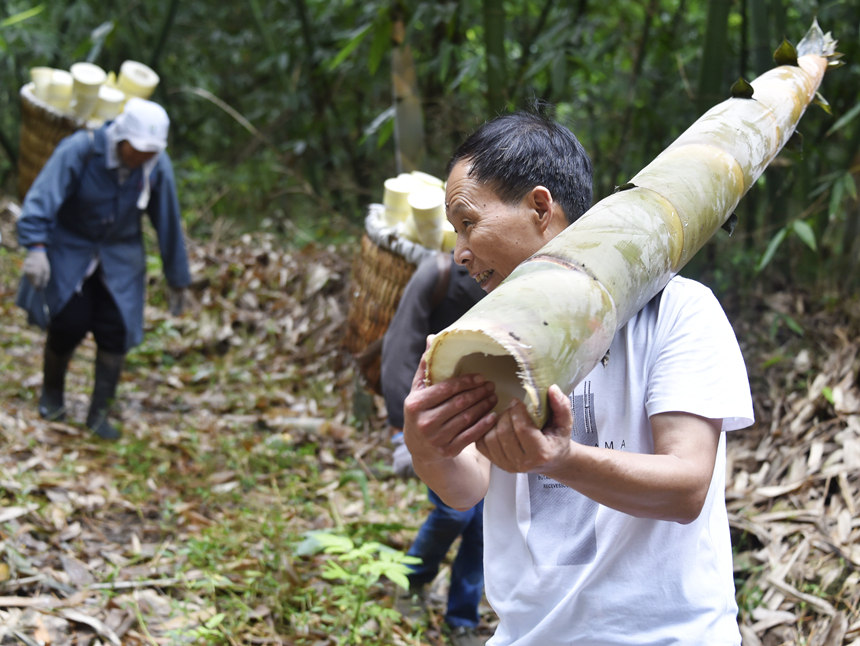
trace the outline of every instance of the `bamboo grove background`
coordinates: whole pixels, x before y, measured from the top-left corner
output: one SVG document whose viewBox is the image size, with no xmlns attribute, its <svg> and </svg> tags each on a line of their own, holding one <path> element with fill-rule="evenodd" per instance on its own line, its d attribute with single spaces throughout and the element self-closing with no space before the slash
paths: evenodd
<svg viewBox="0 0 860 646">
<path fill-rule="evenodd" d="M 226 229 L 270 229 L 298 247 L 312 241 L 358 238 L 366 204 L 381 199 L 383 179 L 412 166 L 441 176 L 448 155 L 469 131 L 498 112 L 545 102 L 576 132 L 595 161 L 595 201 L 629 180 L 705 110 L 728 96 L 731 84 L 740 77 L 751 79 L 773 66 L 772 53 L 784 38 L 796 44 L 815 19 L 838 40 L 846 65 L 827 74 L 821 89 L 829 110 L 811 107 L 800 123 L 804 150 L 780 155 L 738 207 L 739 225 L 731 239 L 719 234 L 684 272 L 707 275 L 715 286 L 741 286 L 766 277 L 769 283 L 799 285 L 833 300 L 857 291 L 860 149 L 860 5 L 850 0 L 621 0 L 609 3 L 586 0 L 462 0 L 448 1 L 252 0 L 242 3 L 61 0 L 57 2 L 0 1 L 0 187 L 14 195 L 20 115 L 19 90 L 33 65 L 64 67 L 85 59 L 115 71 L 127 57 L 149 64 L 162 78 L 154 98 L 164 104 L 173 118 L 171 145 L 189 234 L 205 239 Z"/>
</svg>

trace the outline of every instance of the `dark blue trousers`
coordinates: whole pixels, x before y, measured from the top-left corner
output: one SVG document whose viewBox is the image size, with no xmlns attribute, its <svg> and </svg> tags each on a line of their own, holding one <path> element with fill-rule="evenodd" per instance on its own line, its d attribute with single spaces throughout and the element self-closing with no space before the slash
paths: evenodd
<svg viewBox="0 0 860 646">
<path fill-rule="evenodd" d="M 428 497 L 434 507 L 421 527 L 408 554 L 422 559 L 422 563 L 413 567 L 413 572 L 409 575 L 410 585 L 421 585 L 431 582 L 438 573 L 441 564 L 455 540 L 461 536 L 461 542 L 451 568 L 451 577 L 445 621 L 453 627 L 465 626 L 476 627 L 479 621 L 478 607 L 483 593 L 483 500 L 468 511 L 458 511 L 446 505 L 433 491 L 428 489 Z"/>
</svg>

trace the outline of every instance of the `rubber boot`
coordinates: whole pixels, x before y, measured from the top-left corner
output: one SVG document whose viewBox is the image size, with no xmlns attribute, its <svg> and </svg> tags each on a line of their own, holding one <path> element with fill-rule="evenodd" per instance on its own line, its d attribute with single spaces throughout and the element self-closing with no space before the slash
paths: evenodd
<svg viewBox="0 0 860 646">
<path fill-rule="evenodd" d="M 59 355 L 51 349 L 47 341 L 44 348 L 43 365 L 43 384 L 38 406 L 39 415 L 43 418 L 50 421 L 60 421 L 65 419 L 64 388 L 65 379 L 72 352 L 63 355 Z"/>
<path fill-rule="evenodd" d="M 122 371 L 124 360 L 124 354 L 114 354 L 99 349 L 96 354 L 95 367 L 95 377 L 92 398 L 86 422 L 87 427 L 93 431 L 99 437 L 112 440 L 120 437 L 120 431 L 109 423 L 108 416 L 111 406 L 115 399 L 118 382 Z"/>
</svg>

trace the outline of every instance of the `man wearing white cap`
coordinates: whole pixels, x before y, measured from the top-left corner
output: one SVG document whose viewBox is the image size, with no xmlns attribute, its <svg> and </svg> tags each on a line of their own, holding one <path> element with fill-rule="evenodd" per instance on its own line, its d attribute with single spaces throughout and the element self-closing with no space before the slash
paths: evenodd
<svg viewBox="0 0 860 646">
<path fill-rule="evenodd" d="M 146 269 L 146 259 L 142 234 L 142 213 L 146 211 L 156 232 L 169 292 L 170 310 L 175 315 L 180 315 L 190 276 L 173 171 L 166 149 L 170 118 L 160 105 L 144 99 L 131 98 L 117 119 L 94 131 L 79 130 L 61 141 L 27 193 L 17 225 L 19 243 L 28 250 L 22 269 L 23 276 L 17 303 L 28 311 L 28 320 L 47 330 L 44 358 L 44 377 L 38 412 L 46 419 L 58 420 L 65 417 L 64 391 L 65 375 L 72 353 L 88 332 L 92 332 L 97 346 L 94 387 L 86 425 L 104 439 L 117 439 L 121 432 L 108 421 L 108 412 L 115 395 L 126 352 L 142 341 Z"/>
</svg>

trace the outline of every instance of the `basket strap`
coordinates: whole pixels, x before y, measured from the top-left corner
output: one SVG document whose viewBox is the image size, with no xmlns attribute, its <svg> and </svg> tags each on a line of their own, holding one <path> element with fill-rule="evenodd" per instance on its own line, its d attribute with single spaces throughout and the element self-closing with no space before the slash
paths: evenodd
<svg viewBox="0 0 860 646">
<path fill-rule="evenodd" d="M 436 309 L 442 302 L 445 298 L 450 281 L 451 265 L 451 257 L 449 253 L 439 251 L 436 255 L 438 275 L 432 296 L 431 305 L 432 309 Z"/>
<path fill-rule="evenodd" d="M 78 190 L 83 180 L 83 177 L 86 170 L 95 151 L 94 131 L 87 127 L 86 132 L 88 136 L 88 148 L 78 175 Z"/>
<path fill-rule="evenodd" d="M 85 169 L 89 162 L 95 151 L 94 131 L 87 127 L 87 131 L 89 143 L 89 148 L 85 160 L 84 165 Z"/>
<path fill-rule="evenodd" d="M 82 184 L 85 173 L 95 152 L 94 130 L 87 128 L 86 130 L 88 137 L 88 149 L 81 166 L 78 172 L 77 183 L 75 190 L 75 195 L 79 191 Z M 72 227 L 72 222 L 68 222 L 69 226 Z M 67 200 L 71 198 L 70 195 Z"/>
</svg>

